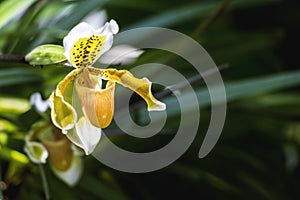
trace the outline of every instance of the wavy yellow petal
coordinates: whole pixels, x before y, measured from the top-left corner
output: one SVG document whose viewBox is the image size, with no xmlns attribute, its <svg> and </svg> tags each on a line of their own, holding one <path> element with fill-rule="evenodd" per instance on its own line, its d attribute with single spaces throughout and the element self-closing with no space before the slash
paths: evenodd
<svg viewBox="0 0 300 200">
<path fill-rule="evenodd" d="M 157 100 L 152 94 L 151 89 L 151 85 L 152 83 L 146 78 L 139 79 L 133 76 L 129 71 L 125 70 L 120 70 L 109 68 L 110 69 L 89 68 L 88 68 L 91 74 L 99 76 L 104 79 L 108 80 L 112 80 L 132 90 L 141 96 L 146 102 L 148 107 L 148 111 L 158 111 L 165 110 L 167 106 L 163 103 Z"/>
<path fill-rule="evenodd" d="M 52 102 L 51 115 L 52 122 L 59 128 L 63 130 L 61 131 L 66 135 L 67 131 L 73 128 L 77 120 L 77 115 L 75 110 L 73 106 L 64 99 L 64 94 L 66 89 L 71 82 L 73 82 L 80 70 L 74 70 L 68 74 L 57 86 L 56 90 L 52 93 L 50 97 L 50 101 Z"/>
</svg>

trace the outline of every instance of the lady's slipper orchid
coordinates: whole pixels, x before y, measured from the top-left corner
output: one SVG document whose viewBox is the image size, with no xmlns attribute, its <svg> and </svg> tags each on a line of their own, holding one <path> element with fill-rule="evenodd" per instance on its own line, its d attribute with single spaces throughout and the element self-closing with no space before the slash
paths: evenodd
<svg viewBox="0 0 300 200">
<path fill-rule="evenodd" d="M 93 68 L 92 66 L 102 54 L 106 52 L 111 48 L 113 41 L 113 35 L 120 31 L 116 21 L 112 20 L 102 27 L 96 30 L 88 24 L 83 22 L 74 27 L 63 40 L 64 50 L 64 54 L 68 61 L 75 69 L 68 74 L 57 86 L 50 98 L 53 104 L 51 115 L 53 123 L 75 144 L 83 149 L 86 154 L 90 154 L 94 149 L 99 141 L 101 136 L 101 128 L 107 127 L 110 123 L 113 117 L 114 107 L 114 97 L 115 83 L 118 83 L 132 90 L 141 96 L 146 102 L 148 106 L 148 111 L 156 111 L 165 110 L 165 104 L 155 99 L 151 92 L 151 82 L 146 78 L 139 79 L 134 77 L 128 70 L 117 70 L 112 68 L 106 69 Z M 73 85 L 78 97 L 81 109 L 78 110 L 72 101 L 72 95 L 67 93 Z M 108 80 L 106 87 L 102 89 L 101 79 Z"/>
<path fill-rule="evenodd" d="M 52 169 L 56 176 L 69 185 L 74 186 L 79 180 L 81 176 L 83 169 L 83 163 L 82 158 L 74 148 L 72 148 L 72 144 L 64 135 L 60 134 L 60 130 L 55 127 L 52 124 L 41 122 L 35 124 L 32 128 L 30 132 L 26 137 L 25 142 L 25 147 L 24 149 L 31 161 L 38 164 L 42 164 L 46 163 L 46 159 L 49 159 L 50 165 Z"/>
</svg>

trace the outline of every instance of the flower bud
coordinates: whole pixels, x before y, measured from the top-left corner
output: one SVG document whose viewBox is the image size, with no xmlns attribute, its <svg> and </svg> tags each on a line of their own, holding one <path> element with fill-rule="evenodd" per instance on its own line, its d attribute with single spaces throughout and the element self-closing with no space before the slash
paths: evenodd
<svg viewBox="0 0 300 200">
<path fill-rule="evenodd" d="M 63 55 L 64 49 L 62 46 L 57 45 L 47 44 L 48 45 L 43 45 L 39 46 L 34 49 L 29 53 L 25 56 L 25 60 L 30 63 L 28 64 L 35 65 L 46 65 L 58 63 L 62 62 L 66 60 L 65 56 Z"/>
</svg>

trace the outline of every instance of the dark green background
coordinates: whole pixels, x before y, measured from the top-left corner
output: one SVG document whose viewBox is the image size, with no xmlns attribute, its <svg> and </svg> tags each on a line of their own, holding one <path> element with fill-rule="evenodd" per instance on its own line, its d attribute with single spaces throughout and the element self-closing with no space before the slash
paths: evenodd
<svg viewBox="0 0 300 200">
<path fill-rule="evenodd" d="M 220 139 L 211 153 L 201 160 L 197 157 L 210 117 L 210 106 L 201 106 L 201 119 L 199 132 L 193 144 L 181 158 L 166 168 L 154 172 L 142 174 L 132 174 L 117 171 L 103 165 L 91 156 L 84 158 L 84 174 L 78 185 L 73 188 L 67 186 L 53 175 L 48 165 L 44 166 L 50 189 L 50 196 L 55 199 L 192 199 L 192 195 L 200 199 L 295 199 L 299 198 L 300 178 L 299 169 L 300 125 L 299 121 L 300 115 L 299 98 L 300 74 L 298 61 L 299 53 L 299 28 L 300 18 L 298 1 L 256 0 L 205 1 L 155 0 L 114 0 L 108 1 L 94 0 L 82 1 L 36 1 L 26 11 L 4 25 L 0 30 L 0 50 L 3 54 L 24 55 L 36 46 L 47 43 L 62 44 L 62 40 L 69 30 L 91 11 L 105 9 L 109 18 L 115 19 L 119 24 L 122 31 L 133 27 L 152 26 L 167 27 L 181 32 L 198 41 L 209 53 L 217 65 L 229 64 L 221 73 L 224 80 L 228 97 L 228 107 L 225 126 Z M 0 156 L 1 168 L 1 180 L 9 185 L 3 192 L 8 199 L 44 199 L 41 178 L 37 166 L 33 164 L 21 164 L 3 150 L 16 150 L 23 154 L 24 137 L 32 124 L 40 117 L 32 110 L 25 113 L 4 109 L 5 105 L 0 105 L 0 120 L 12 123 L 13 128 L 0 124 L 0 133 L 7 136 L 8 142 L 2 145 Z M 28 99 L 33 92 L 41 92 L 45 99 L 70 69 L 59 66 L 43 67 L 0 61 L 0 98 L 16 97 Z M 143 140 L 117 134 L 111 138 L 120 146 L 126 149 L 138 152 L 145 152 L 159 148 L 171 141 L 173 135 L 156 136 L 152 139 Z M 149 50 L 132 66 L 123 66 L 127 68 L 150 62 L 166 63 L 179 71 L 188 78 L 196 74 L 187 63 L 178 58 L 167 60 L 171 55 L 166 52 Z M 204 83 L 201 81 L 193 86 L 199 97 L 200 102 L 209 100 L 207 95 L 202 95 Z M 166 123 L 166 130 L 176 131 L 180 113 Z M 71 5 L 71 12 L 59 18 L 63 8 Z M 119 131 L 114 123 L 107 129 L 115 133 Z M 132 115 L 139 124 L 139 112 L 133 112 Z M 161 87 L 154 87 L 154 92 L 158 92 Z M 216 13 L 221 4 L 223 9 Z M 213 18 L 212 13 L 218 14 Z"/>
</svg>

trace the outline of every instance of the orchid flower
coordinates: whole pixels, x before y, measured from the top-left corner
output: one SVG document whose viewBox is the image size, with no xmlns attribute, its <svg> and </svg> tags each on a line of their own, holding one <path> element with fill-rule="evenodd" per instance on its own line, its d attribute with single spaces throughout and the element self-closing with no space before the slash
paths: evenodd
<svg viewBox="0 0 300 200">
<path fill-rule="evenodd" d="M 68 61 L 74 68 L 58 85 L 50 97 L 53 106 L 51 110 L 51 117 L 54 125 L 61 129 L 64 134 L 76 145 L 84 150 L 85 154 L 90 154 L 94 149 L 98 143 L 101 137 L 101 128 L 107 127 L 112 121 L 114 110 L 114 97 L 115 83 L 118 83 L 132 90 L 141 96 L 146 102 L 148 107 L 148 111 L 159 111 L 167 109 L 165 104 L 157 100 L 151 93 L 151 82 L 146 78 L 139 79 L 134 77 L 128 70 L 118 70 L 113 68 L 103 69 L 91 67 L 99 57 L 108 51 L 112 47 L 114 34 L 118 33 L 119 29 L 118 25 L 113 19 L 102 27 L 96 30 L 88 24 L 83 22 L 74 27 L 63 40 L 64 51 L 64 55 Z M 75 89 L 77 97 L 79 101 L 78 107 L 73 100 L 75 94 L 69 92 L 72 87 Z M 102 80 L 107 80 L 106 88 L 102 88 Z"/>
<path fill-rule="evenodd" d="M 25 145 L 24 150 L 32 162 L 38 164 L 45 164 L 48 158 L 51 168 L 55 175 L 67 184 L 73 186 L 78 182 L 82 174 L 83 170 L 83 163 L 82 156 L 77 153 L 79 152 L 72 148 L 72 144 L 67 138 L 60 134 L 60 130 L 55 127 L 51 124 L 43 122 L 39 122 L 34 125 L 29 133 L 25 139 Z"/>
<path fill-rule="evenodd" d="M 56 176 L 70 186 L 74 186 L 79 180 L 83 172 L 83 168 L 82 151 L 81 152 L 76 148 L 72 147 L 74 146 L 62 133 L 61 135 L 61 130 L 56 127 L 51 123 L 47 121 L 39 121 L 33 125 L 30 131 L 27 135 L 25 139 L 25 145 L 24 150 L 32 162 L 38 164 L 45 164 L 48 160 L 52 170 Z M 40 93 L 35 93 L 31 95 L 30 100 L 31 103 L 41 115 L 48 110 L 51 106 L 48 99 L 43 101 Z"/>
</svg>

